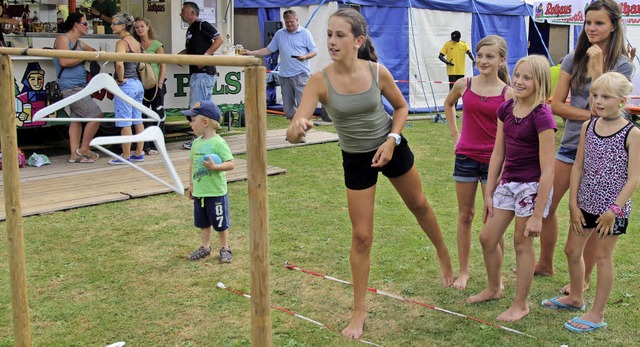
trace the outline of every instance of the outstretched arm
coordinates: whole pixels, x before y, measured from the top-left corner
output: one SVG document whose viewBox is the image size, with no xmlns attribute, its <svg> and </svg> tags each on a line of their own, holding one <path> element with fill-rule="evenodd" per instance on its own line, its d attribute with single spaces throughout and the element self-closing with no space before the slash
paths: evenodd
<svg viewBox="0 0 640 347">
<path fill-rule="evenodd" d="M 306 132 L 312 128 L 314 124 L 310 120 L 322 95 L 326 92 L 327 87 L 322 73 L 315 73 L 310 77 L 306 86 L 305 86 L 301 100 L 296 112 L 286 132 L 286 140 L 291 143 L 295 144 L 301 142 Z"/>
</svg>

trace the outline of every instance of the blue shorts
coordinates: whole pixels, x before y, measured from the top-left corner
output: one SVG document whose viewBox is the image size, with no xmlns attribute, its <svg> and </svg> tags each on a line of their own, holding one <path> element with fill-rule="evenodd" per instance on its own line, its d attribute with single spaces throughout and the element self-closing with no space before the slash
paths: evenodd
<svg viewBox="0 0 640 347">
<path fill-rule="evenodd" d="M 615 218 L 613 235 L 617 235 L 626 234 L 626 230 L 628 225 L 628 218 L 621 218 L 617 217 Z M 597 220 L 600 216 L 589 213 L 581 209 L 581 211 L 585 220 L 585 224 L 582 228 L 589 229 L 596 228 L 597 224 Z"/>
<path fill-rule="evenodd" d="M 118 121 L 115 123 L 116 127 L 129 127 L 133 124 L 142 124 L 141 111 L 135 108 L 130 104 L 118 97 L 114 97 L 114 113 L 116 119 L 131 118 L 136 119 L 140 119 L 140 121 Z M 119 86 L 124 93 L 142 105 L 144 93 L 144 89 L 140 80 L 136 78 L 127 78 L 123 84 Z"/>
<path fill-rule="evenodd" d="M 569 164 L 573 164 L 575 161 L 576 156 L 577 152 L 577 147 L 576 149 L 572 149 L 562 146 L 560 146 L 557 153 L 556 158 L 558 160 L 565 163 Z"/>
<path fill-rule="evenodd" d="M 190 76 L 189 85 L 190 89 L 189 94 L 189 108 L 192 108 L 197 102 L 204 101 L 212 101 L 213 87 L 216 81 L 217 76 L 204 73 L 195 73 Z"/>
<path fill-rule="evenodd" d="M 223 196 L 215 197 L 206 197 L 202 198 L 194 197 L 194 225 L 198 228 L 207 228 L 213 226 L 213 229 L 221 233 L 230 227 L 229 212 L 228 193 Z"/>
<path fill-rule="evenodd" d="M 487 164 L 480 162 L 461 154 L 456 154 L 454 172 L 452 177 L 455 181 L 463 183 L 474 183 L 479 181 L 484 184 L 486 183 L 489 169 L 489 164 Z"/>
<path fill-rule="evenodd" d="M 348 189 L 355 190 L 363 190 L 374 186 L 377 182 L 378 172 L 382 172 L 387 178 L 394 178 L 402 176 L 410 170 L 414 164 L 414 157 L 409 147 L 406 139 L 402 135 L 400 144 L 395 147 L 392 158 L 387 164 L 380 168 L 371 167 L 373 158 L 377 150 L 364 153 L 349 153 L 342 151 L 345 185 Z"/>
</svg>

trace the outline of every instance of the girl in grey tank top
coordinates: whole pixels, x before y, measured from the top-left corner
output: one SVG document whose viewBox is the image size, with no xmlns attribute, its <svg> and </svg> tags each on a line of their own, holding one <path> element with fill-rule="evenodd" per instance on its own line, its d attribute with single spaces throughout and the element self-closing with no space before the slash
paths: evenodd
<svg viewBox="0 0 640 347">
<path fill-rule="evenodd" d="M 387 176 L 428 237 L 434 244 L 440 267 L 440 279 L 444 287 L 452 286 L 454 276 L 450 258 L 435 216 L 424 195 L 419 174 L 413 161 L 413 156 L 406 140 L 400 134 L 408 118 L 408 107 L 390 72 L 383 66 L 376 63 L 377 55 L 368 34 L 366 21 L 356 10 L 345 8 L 337 11 L 330 17 L 328 27 L 328 41 L 329 53 L 333 63 L 311 76 L 303 94 L 301 102 L 287 132 L 287 141 L 297 144 L 314 125 L 310 120 L 319 101 L 324 105 L 336 126 L 342 151 L 348 209 L 352 222 L 352 235 L 351 260 L 354 289 L 354 305 L 350 323 L 341 333 L 349 338 L 360 338 L 363 334 L 363 325 L 366 317 L 365 296 L 369 271 L 369 258 L 373 237 L 376 184 L 379 171 Z M 382 106 L 381 94 L 394 106 L 393 118 L 388 117 Z"/>
</svg>

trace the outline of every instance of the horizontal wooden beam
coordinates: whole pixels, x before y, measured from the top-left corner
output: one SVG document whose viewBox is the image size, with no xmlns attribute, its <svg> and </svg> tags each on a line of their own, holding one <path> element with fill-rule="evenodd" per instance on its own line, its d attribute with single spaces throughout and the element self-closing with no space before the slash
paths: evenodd
<svg viewBox="0 0 640 347">
<path fill-rule="evenodd" d="M 206 56 L 202 55 L 170 54 L 120 53 L 112 52 L 82 51 L 23 48 L 16 48 L 0 47 L 0 54 L 14 55 L 19 56 L 32 56 L 58 58 L 63 58 L 104 61 L 142 62 L 171 64 L 182 65 L 204 65 L 227 66 L 262 66 L 262 59 L 250 56 L 220 55 Z"/>
</svg>

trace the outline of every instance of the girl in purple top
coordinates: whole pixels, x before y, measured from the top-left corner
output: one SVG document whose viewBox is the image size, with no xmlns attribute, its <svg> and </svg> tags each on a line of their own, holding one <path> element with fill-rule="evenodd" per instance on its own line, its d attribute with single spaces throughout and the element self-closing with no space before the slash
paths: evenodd
<svg viewBox="0 0 640 347">
<path fill-rule="evenodd" d="M 506 229 L 515 216 L 514 247 L 516 251 L 517 275 L 516 293 L 512 306 L 497 317 L 498 321 L 516 321 L 526 316 L 529 312 L 527 298 L 533 277 L 535 264 L 535 256 L 533 246 L 533 238 L 539 236 L 543 219 L 547 212 L 550 204 L 554 170 L 554 133 L 556 128 L 555 121 L 550 109 L 546 104 L 551 88 L 549 61 L 545 57 L 534 55 L 520 59 L 516 64 L 512 83 L 514 98 L 503 103 L 498 110 L 498 124 L 495 144 L 491 157 L 485 195 L 483 216 L 485 223 L 480 236 L 488 279 L 487 289 L 467 299 L 467 303 L 477 303 L 501 298 L 503 290 L 501 271 L 503 255 L 500 242 Z"/>
<path fill-rule="evenodd" d="M 470 276 L 469 261 L 472 233 L 472 224 L 475 213 L 475 201 L 478 184 L 480 181 L 483 195 L 487 178 L 489 163 L 495 140 L 497 125 L 496 109 L 507 99 L 512 98 L 513 93 L 509 85 L 509 76 L 506 66 L 507 46 L 503 37 L 491 35 L 480 40 L 476 47 L 476 68 L 480 71 L 479 75 L 466 79 L 459 79 L 455 84 L 445 100 L 445 114 L 452 139 L 456 157 L 453 176 L 455 183 L 458 205 L 457 247 L 458 247 L 459 272 L 453 286 L 458 289 L 465 289 Z M 464 104 L 463 113 L 462 134 L 458 131 L 455 107 L 461 97 Z"/>
<path fill-rule="evenodd" d="M 596 235 L 595 242 L 595 256 L 597 260 L 597 283 L 595 299 L 591 311 L 581 316 L 577 316 L 564 324 L 567 329 L 576 332 L 591 331 L 608 325 L 604 322 L 604 311 L 613 286 L 614 277 L 613 254 L 619 235 L 625 234 L 631 209 L 631 197 L 640 182 L 640 130 L 623 117 L 623 109 L 633 88 L 633 86 L 623 74 L 609 71 L 593 82 L 591 89 L 592 108 L 598 117 L 583 124 L 577 154 L 571 175 L 569 204 L 570 208 L 571 224 L 565 251 L 568 260 L 571 288 L 579 288 L 584 282 L 585 273 L 584 250 L 588 240 L 594 240 L 592 235 Z M 554 309 L 585 310 L 583 291 L 574 289 L 568 296 L 544 300 L 542 306 Z"/>
</svg>

